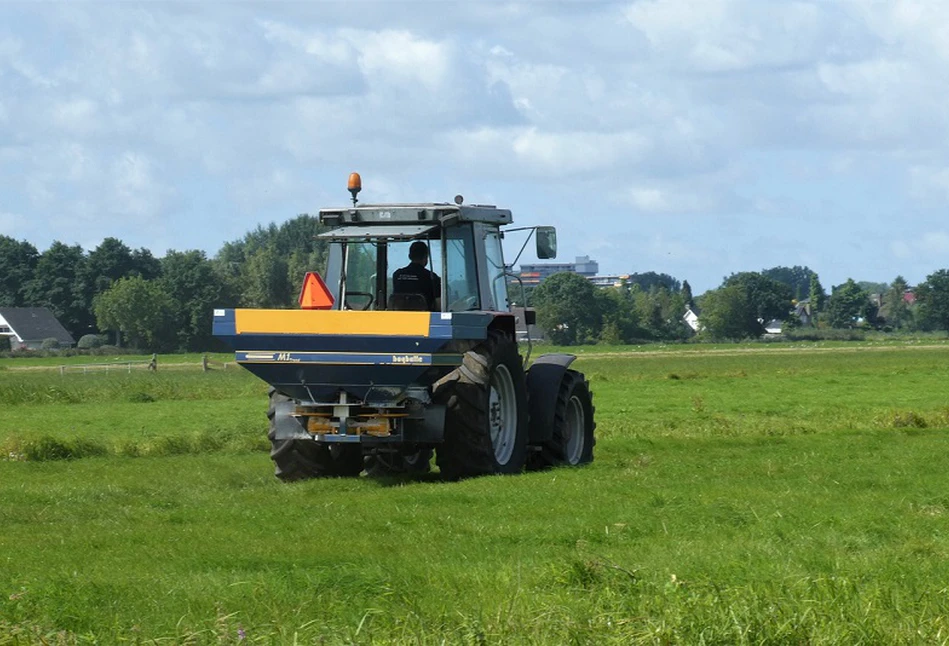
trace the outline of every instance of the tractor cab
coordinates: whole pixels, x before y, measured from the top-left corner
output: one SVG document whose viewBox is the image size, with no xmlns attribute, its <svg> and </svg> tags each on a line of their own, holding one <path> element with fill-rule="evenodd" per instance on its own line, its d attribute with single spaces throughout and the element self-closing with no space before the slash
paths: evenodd
<svg viewBox="0 0 949 646">
<path fill-rule="evenodd" d="M 442 203 L 353 206 L 349 208 L 320 210 L 321 223 L 333 228 L 319 236 L 330 241 L 330 247 L 325 282 L 333 298 L 332 309 L 373 311 L 386 310 L 431 310 L 445 312 L 487 311 L 510 312 L 507 288 L 510 266 L 505 264 L 502 248 L 503 233 L 500 227 L 512 223 L 511 211 L 484 205 L 465 205 L 459 195 L 455 204 Z M 413 295 L 401 293 L 394 281 L 396 271 L 409 265 L 411 246 L 421 240 L 428 250 L 425 268 L 436 278 L 431 284 L 438 285 L 438 293 Z M 537 232 L 537 254 L 541 259 L 556 257 L 556 235 L 553 227 L 530 227 Z"/>
</svg>

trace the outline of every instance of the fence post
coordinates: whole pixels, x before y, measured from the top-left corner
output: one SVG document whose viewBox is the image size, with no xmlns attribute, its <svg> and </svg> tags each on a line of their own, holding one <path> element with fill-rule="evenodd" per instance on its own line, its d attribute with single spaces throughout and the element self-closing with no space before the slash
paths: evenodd
<svg viewBox="0 0 949 646">
<path fill-rule="evenodd" d="M 63 376 L 64 376 L 65 372 L 65 366 L 60 366 L 60 375 Z"/>
</svg>

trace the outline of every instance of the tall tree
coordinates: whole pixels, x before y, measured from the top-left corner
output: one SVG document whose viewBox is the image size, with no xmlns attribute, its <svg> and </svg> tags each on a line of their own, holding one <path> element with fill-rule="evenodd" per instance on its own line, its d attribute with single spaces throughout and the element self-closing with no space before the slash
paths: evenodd
<svg viewBox="0 0 949 646">
<path fill-rule="evenodd" d="M 325 269 L 328 246 L 326 240 L 316 237 L 326 229 L 314 215 L 302 214 L 279 225 L 272 223 L 266 227 L 259 226 L 241 239 L 225 243 L 215 256 L 214 263 L 219 273 L 229 284 L 239 291 L 244 303 L 272 302 L 283 303 L 292 303 L 296 297 L 306 271 L 321 271 Z M 282 264 L 286 276 L 281 280 L 272 273 L 278 264 Z M 282 281 L 283 285 L 280 296 L 274 291 Z M 266 254 L 254 263 L 250 262 L 259 254 Z"/>
<path fill-rule="evenodd" d="M 129 346 L 155 351 L 173 348 L 176 344 L 174 319 L 175 303 L 157 280 L 149 280 L 136 276 L 118 279 L 115 283 L 96 297 L 94 307 L 99 329 L 113 331 L 122 335 Z"/>
<path fill-rule="evenodd" d="M 920 308 L 919 313 L 923 324 L 929 328 L 949 331 L 949 270 L 941 269 L 927 276 L 927 280 L 916 287 L 916 298 Z"/>
<path fill-rule="evenodd" d="M 832 328 L 851 328 L 858 324 L 860 319 L 866 317 L 871 304 L 868 294 L 852 279 L 848 279 L 846 282 L 833 288 L 827 302 L 826 313 L 827 321 Z"/>
<path fill-rule="evenodd" d="M 127 275 L 138 276 L 148 280 L 158 278 L 161 273 L 161 264 L 160 260 L 154 257 L 151 251 L 145 248 L 139 248 L 131 252 L 132 264 L 132 271 Z"/>
<path fill-rule="evenodd" d="M 727 277 L 720 288 L 704 295 L 702 299 L 700 321 L 706 336 L 717 339 L 736 339 L 757 337 L 765 332 L 764 324 L 773 319 L 784 321 L 789 317 L 792 300 L 791 287 L 756 272 L 743 272 Z"/>
<path fill-rule="evenodd" d="M 635 317 L 643 331 L 643 339 L 658 340 L 663 338 L 665 319 L 663 315 L 663 301 L 667 292 L 665 288 L 654 285 L 650 290 L 642 290 L 638 284 L 634 284 L 631 291 L 634 313 Z"/>
<path fill-rule="evenodd" d="M 77 287 L 85 307 L 94 316 L 94 300 L 96 296 L 109 288 L 115 281 L 129 273 L 132 268 L 132 261 L 131 250 L 117 238 L 107 237 L 98 246 L 87 254 L 79 275 L 79 282 Z"/>
<path fill-rule="evenodd" d="M 901 276 L 897 276 L 886 291 L 883 298 L 883 303 L 881 309 L 881 313 L 884 318 L 887 325 L 895 329 L 900 329 L 904 327 L 911 321 L 912 313 L 905 297 L 909 287 L 905 279 Z"/>
<path fill-rule="evenodd" d="M 24 291 L 24 302 L 31 306 L 42 306 L 49 307 L 61 324 L 77 338 L 93 330 L 94 318 L 88 303 L 84 299 L 81 280 L 85 258 L 84 252 L 79 245 L 69 246 L 56 240 L 47 250 L 42 253 L 37 261 L 32 280 L 28 281 Z"/>
<path fill-rule="evenodd" d="M 242 301 L 248 307 L 271 308 L 278 308 L 287 307 L 291 304 L 290 297 L 290 286 L 287 261 L 276 250 L 272 245 L 257 251 L 252 255 L 248 262 L 244 272 L 243 297 Z"/>
<path fill-rule="evenodd" d="M 583 277 L 573 272 L 560 272 L 549 277 L 535 289 L 533 295 L 537 313 L 538 322 L 553 342 L 562 345 L 571 345 L 595 341 L 600 335 L 602 323 L 602 316 L 592 283 Z"/>
<path fill-rule="evenodd" d="M 753 310 L 756 320 L 760 318 L 760 323 L 768 322 L 773 319 L 784 320 L 788 317 L 792 304 L 793 295 L 791 287 L 787 284 L 774 280 L 756 272 L 744 272 L 734 274 L 725 280 L 724 286 L 739 286 L 746 292 L 749 303 Z M 750 329 L 755 327 L 749 323 Z"/>
<path fill-rule="evenodd" d="M 685 307 L 691 308 L 695 308 L 693 293 L 690 285 L 688 281 L 684 280 L 682 284 L 681 294 Z"/>
<path fill-rule="evenodd" d="M 26 241 L 19 242 L 11 237 L 0 235 L 0 306 L 8 306 L 17 307 L 25 305 L 24 294 L 26 285 L 32 277 L 40 254 L 33 245 Z"/>
<path fill-rule="evenodd" d="M 701 313 L 699 318 L 702 335 L 713 340 L 735 340 L 758 337 L 763 332 L 763 327 L 758 319 L 757 312 L 747 289 L 736 283 L 705 293 L 701 300 Z"/>
<path fill-rule="evenodd" d="M 816 275 L 811 269 L 805 266 L 797 266 L 791 267 L 777 266 L 772 268 L 761 270 L 761 275 L 789 286 L 794 299 L 801 300 L 807 297 L 810 287 L 811 278 Z"/>
<path fill-rule="evenodd" d="M 812 314 L 816 320 L 817 313 L 823 309 L 826 301 L 827 296 L 825 291 L 821 284 L 817 273 L 812 273 L 809 284 L 809 301 L 811 305 Z"/>
<path fill-rule="evenodd" d="M 138 276 L 148 279 L 157 278 L 161 269 L 160 262 L 154 258 L 149 250 L 143 248 L 133 251 L 121 241 L 113 237 L 107 237 L 94 249 L 87 254 L 81 274 L 81 281 L 82 298 L 90 312 L 94 314 L 94 301 L 96 296 L 107 290 L 119 279 L 129 276 Z"/>
<path fill-rule="evenodd" d="M 678 292 L 681 287 L 680 282 L 675 278 L 667 274 L 650 271 L 650 272 L 630 274 L 627 283 L 630 285 L 638 285 L 644 292 L 648 292 L 655 287 L 664 287 L 671 292 Z"/>
<path fill-rule="evenodd" d="M 602 319 L 602 325 L 600 335 L 600 342 L 612 344 L 626 344 L 645 337 L 644 331 L 640 328 L 632 291 L 622 288 L 614 288 L 596 289 L 594 293 Z"/>
<path fill-rule="evenodd" d="M 132 273 L 134 266 L 134 262 L 131 249 L 119 240 L 112 237 L 104 238 L 101 244 L 88 253 L 82 270 L 84 285 L 91 302 L 91 297 L 106 290 L 117 280 Z"/>
<path fill-rule="evenodd" d="M 655 286 L 647 292 L 634 285 L 631 291 L 631 298 L 635 315 L 640 331 L 640 338 L 656 340 L 671 340 L 687 338 L 688 334 L 684 327 L 682 317 L 685 311 L 684 300 L 682 294 L 672 292 L 664 286 Z"/>
<path fill-rule="evenodd" d="M 858 281 L 857 284 L 861 289 L 871 295 L 874 294 L 882 294 L 886 292 L 889 287 L 886 283 L 867 281 Z"/>
<path fill-rule="evenodd" d="M 163 288 L 172 298 L 175 303 L 174 318 L 179 348 L 192 351 L 202 351 L 210 348 L 212 342 L 211 329 L 213 317 L 213 309 L 237 305 L 235 296 L 228 292 L 226 281 L 220 276 L 202 251 L 194 250 L 181 252 L 170 250 L 162 260 L 162 275 L 160 279 Z"/>
</svg>

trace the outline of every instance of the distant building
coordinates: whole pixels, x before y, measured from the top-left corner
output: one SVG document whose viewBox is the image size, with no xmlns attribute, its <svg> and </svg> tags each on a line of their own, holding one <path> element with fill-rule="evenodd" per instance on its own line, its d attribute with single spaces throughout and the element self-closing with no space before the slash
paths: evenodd
<svg viewBox="0 0 949 646">
<path fill-rule="evenodd" d="M 808 298 L 800 301 L 795 305 L 794 312 L 798 319 L 801 326 L 808 327 L 812 325 L 813 319 L 813 315 L 810 301 Z"/>
<path fill-rule="evenodd" d="M 41 349 L 44 339 L 55 338 L 61 347 L 70 347 L 75 345 L 75 341 L 71 335 L 59 322 L 48 308 L 14 307 L 0 307 L 0 336 L 6 336 L 10 338 L 11 349 Z"/>
<path fill-rule="evenodd" d="M 701 326 L 698 315 L 691 307 L 687 307 L 685 314 L 683 316 L 683 320 L 693 332 L 698 332 L 701 330 Z"/>
<path fill-rule="evenodd" d="M 598 262 L 589 258 L 589 256 L 578 256 L 573 263 L 551 263 L 521 264 L 520 269 L 520 277 L 525 286 L 535 286 L 540 284 L 547 278 L 555 273 L 570 272 L 589 278 L 596 276 L 598 272 Z"/>
<path fill-rule="evenodd" d="M 629 274 L 625 274 L 621 275 L 597 275 L 588 277 L 593 284 L 598 287 L 620 287 L 625 284 L 626 284 L 629 279 Z"/>
</svg>

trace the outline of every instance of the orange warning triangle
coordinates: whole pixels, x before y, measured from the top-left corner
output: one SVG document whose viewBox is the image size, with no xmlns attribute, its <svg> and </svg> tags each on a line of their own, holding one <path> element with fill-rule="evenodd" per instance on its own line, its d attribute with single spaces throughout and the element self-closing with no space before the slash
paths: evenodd
<svg viewBox="0 0 949 646">
<path fill-rule="evenodd" d="M 307 272 L 299 299 L 299 304 L 302 309 L 331 309 L 335 299 L 323 280 L 317 272 Z"/>
</svg>

